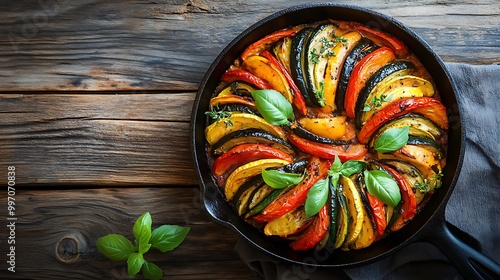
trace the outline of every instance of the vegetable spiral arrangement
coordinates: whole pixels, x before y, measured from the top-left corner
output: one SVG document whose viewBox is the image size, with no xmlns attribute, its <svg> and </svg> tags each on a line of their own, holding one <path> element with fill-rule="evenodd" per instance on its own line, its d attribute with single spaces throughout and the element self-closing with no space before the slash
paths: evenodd
<svg viewBox="0 0 500 280">
<path fill-rule="evenodd" d="M 282 238 L 295 250 L 324 250 L 331 254 L 337 249 L 347 250 L 364 248 L 407 224 L 418 213 L 441 183 L 443 169 L 446 163 L 446 154 L 448 121 L 446 111 L 427 71 L 402 42 L 390 35 L 354 22 L 329 20 L 287 28 L 268 35 L 250 45 L 223 75 L 211 100 L 205 136 L 214 179 L 237 214 L 267 235 Z"/>
</svg>

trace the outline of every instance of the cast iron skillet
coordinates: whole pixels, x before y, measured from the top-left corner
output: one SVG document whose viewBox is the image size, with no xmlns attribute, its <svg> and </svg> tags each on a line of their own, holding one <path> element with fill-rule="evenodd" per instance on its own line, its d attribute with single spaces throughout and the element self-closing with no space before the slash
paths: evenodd
<svg viewBox="0 0 500 280">
<path fill-rule="evenodd" d="M 201 185 L 202 200 L 207 211 L 215 221 L 233 229 L 259 249 L 282 260 L 304 265 L 324 267 L 352 267 L 370 263 L 394 253 L 410 243 L 423 240 L 431 242 L 440 248 L 466 279 L 488 277 L 500 279 L 500 266 L 460 240 L 452 232 L 444 217 L 446 203 L 450 196 L 458 178 L 464 155 L 464 125 L 460 113 L 455 86 L 442 61 L 420 37 L 399 22 L 387 16 L 356 6 L 329 4 L 309 4 L 293 7 L 274 14 L 254 24 L 237 37 L 223 50 L 210 67 L 201 83 L 194 103 L 191 122 L 192 136 L 191 143 L 196 169 Z M 209 101 L 221 76 L 225 71 L 249 44 L 277 30 L 295 25 L 322 20 L 327 18 L 359 22 L 391 34 L 402 40 L 419 59 L 431 74 L 442 97 L 442 102 L 446 107 L 450 122 L 447 164 L 443 171 L 444 175 L 442 186 L 434 195 L 426 207 L 407 225 L 400 230 L 364 249 L 345 252 L 340 250 L 330 257 L 311 252 L 295 252 L 279 241 L 265 236 L 240 218 L 226 201 L 212 177 L 208 159 L 205 149 L 205 140 L 204 131 L 207 121 L 205 114 L 209 107 Z"/>
</svg>

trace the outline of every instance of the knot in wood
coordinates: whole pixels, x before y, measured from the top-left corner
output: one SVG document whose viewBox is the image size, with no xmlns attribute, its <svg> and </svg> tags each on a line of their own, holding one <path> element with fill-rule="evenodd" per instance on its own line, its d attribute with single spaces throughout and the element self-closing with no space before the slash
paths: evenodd
<svg viewBox="0 0 500 280">
<path fill-rule="evenodd" d="M 60 262 L 68 264 L 76 262 L 78 259 L 80 254 L 79 249 L 78 242 L 79 241 L 74 238 L 70 237 L 63 237 L 57 244 L 56 251 L 56 255 L 58 259 Z"/>
</svg>

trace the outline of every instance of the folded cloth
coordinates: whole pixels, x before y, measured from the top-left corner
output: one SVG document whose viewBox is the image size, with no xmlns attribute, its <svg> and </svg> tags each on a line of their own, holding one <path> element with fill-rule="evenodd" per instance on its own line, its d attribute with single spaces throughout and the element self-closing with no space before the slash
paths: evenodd
<svg viewBox="0 0 500 280">
<path fill-rule="evenodd" d="M 500 65 L 481 66 L 456 63 L 447 63 L 446 65 L 457 86 L 466 134 L 465 154 L 463 166 L 456 186 L 447 204 L 445 216 L 447 221 L 475 239 L 473 243 L 479 245 L 477 249 L 500 264 L 500 189 L 500 151 L 499 147 L 500 135 Z M 259 279 L 402 279 L 463 279 L 457 270 L 434 245 L 423 242 L 415 242 L 392 255 L 369 265 L 341 270 L 335 269 L 305 267 L 280 261 L 257 250 L 241 238 L 234 248 Z"/>
</svg>

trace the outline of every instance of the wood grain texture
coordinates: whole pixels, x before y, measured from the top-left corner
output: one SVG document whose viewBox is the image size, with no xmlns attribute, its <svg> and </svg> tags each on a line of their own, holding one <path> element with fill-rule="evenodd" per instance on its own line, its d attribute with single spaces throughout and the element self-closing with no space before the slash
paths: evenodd
<svg viewBox="0 0 500 280">
<path fill-rule="evenodd" d="M 164 279 L 234 279 L 235 274 L 240 279 L 252 279 L 252 273 L 240 260 L 233 247 L 238 237 L 233 232 L 212 222 L 202 208 L 199 199 L 199 191 L 195 188 L 141 188 L 113 189 L 104 188 L 98 189 L 39 191 L 28 191 L 18 190 L 16 197 L 16 273 L 12 273 L 4 269 L 0 270 L 0 279 L 128 279 L 125 263 L 106 259 L 97 249 L 96 242 L 99 237 L 112 233 L 121 234 L 133 241 L 132 227 L 136 219 L 148 210 L 153 218 L 153 229 L 164 224 L 176 224 L 182 226 L 188 226 L 192 229 L 184 242 L 174 251 L 162 253 L 152 249 L 145 255 L 146 259 L 161 267 L 164 272 Z M 0 240 L 7 240 L 8 233 L 4 225 L 0 233 Z M 0 259 L 3 268 L 7 257 L 3 247 Z M 1 192 L 0 201 L 6 201 L 6 192 Z"/>
<path fill-rule="evenodd" d="M 247 1 L 170 0 L 158 1 L 125 1 L 118 4 L 114 1 L 95 1 L 42 0 L 38 1 L 10 1 L 3 6 L 0 13 L 0 90 L 142 90 L 146 89 L 195 90 L 205 71 L 221 50 L 236 36 L 255 22 L 277 11 L 294 5 L 310 3 L 304 0 L 273 1 L 272 6 L 266 1 L 255 0 Z M 356 5 L 390 15 L 410 27 L 432 46 L 444 60 L 480 64 L 499 62 L 500 4 L 496 1 L 408 1 L 404 4 L 397 1 L 371 1 L 361 0 Z M 337 3 L 353 3 L 345 0 Z"/>
<path fill-rule="evenodd" d="M 157 94 L 102 94 L 96 95 L 62 94 L 25 94 L 0 96 L 2 106 L 0 110 L 0 166 L 12 165 L 17 168 L 17 185 L 82 185 L 197 185 L 197 180 L 194 171 L 189 144 L 189 119 L 194 94 L 185 93 L 171 94 L 159 93 Z M 2 180 L 7 174 L 0 174 Z"/>
</svg>

